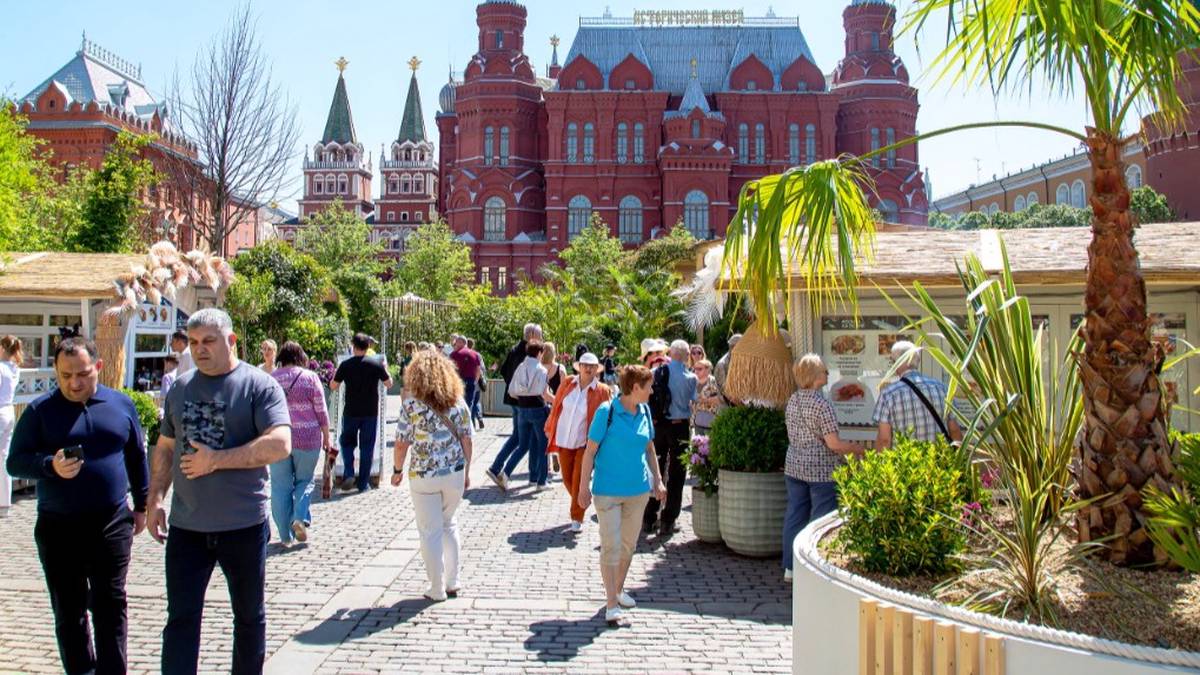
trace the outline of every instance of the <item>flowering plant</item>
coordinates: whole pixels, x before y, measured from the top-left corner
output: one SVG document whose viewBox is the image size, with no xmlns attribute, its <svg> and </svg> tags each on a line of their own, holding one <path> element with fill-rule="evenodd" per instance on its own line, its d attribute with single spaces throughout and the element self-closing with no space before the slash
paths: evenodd
<svg viewBox="0 0 1200 675">
<path fill-rule="evenodd" d="M 335 366 L 330 360 L 318 361 L 314 359 L 310 359 L 308 365 L 308 369 L 316 373 L 323 384 L 328 387 L 333 379 L 336 372 Z"/>
<path fill-rule="evenodd" d="M 704 435 L 696 435 L 692 440 L 687 449 L 681 456 L 681 461 L 687 468 L 689 473 L 697 479 L 697 486 L 708 496 L 712 496 L 717 490 L 718 470 L 709 459 L 709 437 Z"/>
</svg>

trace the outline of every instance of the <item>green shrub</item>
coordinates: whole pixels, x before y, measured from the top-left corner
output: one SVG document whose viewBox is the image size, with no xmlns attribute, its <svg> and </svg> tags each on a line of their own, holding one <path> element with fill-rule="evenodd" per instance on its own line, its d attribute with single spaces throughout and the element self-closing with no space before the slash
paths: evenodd
<svg viewBox="0 0 1200 675">
<path fill-rule="evenodd" d="M 713 423 L 709 436 L 710 448 L 710 461 L 716 469 L 744 472 L 763 473 L 782 471 L 786 457 L 788 442 L 786 425 L 783 410 L 752 406 L 728 407 L 719 412 Z"/>
<path fill-rule="evenodd" d="M 868 454 L 835 471 L 843 523 L 837 536 L 844 549 L 868 571 L 900 576 L 924 573 L 941 573 L 949 567 L 950 556 L 963 550 L 965 543 L 963 528 L 956 519 L 964 507 L 964 482 L 948 447 L 940 443 L 919 442 L 900 438 L 892 448 Z"/>
<path fill-rule="evenodd" d="M 146 439 L 147 447 L 153 447 L 159 437 L 159 410 L 155 399 L 151 394 L 130 389 L 121 389 L 123 393 L 130 397 L 134 404 L 138 414 L 140 423 L 143 429 Z"/>
<path fill-rule="evenodd" d="M 1200 573 L 1200 503 L 1196 500 L 1200 492 L 1200 434 L 1186 434 L 1171 432 L 1171 438 L 1179 452 L 1174 464 L 1181 484 L 1172 488 L 1168 494 L 1151 483 L 1146 491 L 1146 510 L 1152 515 L 1147 524 L 1147 532 L 1151 539 L 1168 557 L 1173 563 L 1192 573 Z"/>
</svg>

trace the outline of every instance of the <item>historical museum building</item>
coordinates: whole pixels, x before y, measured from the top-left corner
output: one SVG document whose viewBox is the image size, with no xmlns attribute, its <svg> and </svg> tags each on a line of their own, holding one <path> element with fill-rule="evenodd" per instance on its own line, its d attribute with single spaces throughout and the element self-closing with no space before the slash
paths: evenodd
<svg viewBox="0 0 1200 675">
<path fill-rule="evenodd" d="M 17 102 L 17 112 L 28 120 L 27 132 L 45 141 L 42 149 L 48 162 L 61 169 L 62 180 L 75 167 L 99 168 L 120 131 L 157 136 L 146 154 L 163 179 L 145 195 L 155 238 L 169 238 L 184 251 L 201 245 L 199 232 L 192 224 L 210 220 L 209 205 L 200 192 L 206 179 L 197 148 L 174 123 L 167 104 L 156 100 L 142 81 L 141 68 L 98 45 L 84 36 L 74 57 Z M 257 244 L 266 235 L 271 209 L 263 207 L 238 208 L 221 254 L 229 256 Z"/>
<path fill-rule="evenodd" d="M 596 215 L 631 247 L 682 223 L 698 238 L 722 238 L 744 182 L 794 166 L 881 147 L 914 134 L 919 103 L 905 67 L 892 48 L 896 9 L 886 0 L 853 0 L 844 11 L 845 56 L 830 75 L 824 74 L 808 48 L 797 17 L 744 17 L 740 11 L 638 11 L 633 18 L 583 18 L 566 58 L 559 64 L 556 37 L 546 77 L 537 76 L 524 49 L 527 8 L 511 0 L 491 0 L 477 6 L 478 50 L 466 66 L 460 83 L 452 79 L 441 92 L 438 208 L 461 239 L 471 244 L 480 280 L 504 293 L 520 275 L 537 276 L 537 268 L 554 258 Z M 873 160 L 874 206 L 890 222 L 921 225 L 926 221 L 927 199 L 915 144 Z"/>
<path fill-rule="evenodd" d="M 412 71 L 398 133 L 387 149 L 380 148 L 380 191 L 377 200 L 372 194 L 373 167 L 370 155 L 357 137 L 344 75 L 348 62 L 343 58 L 336 62 L 339 73 L 325 127 L 320 139 L 305 155 L 303 162 L 303 196 L 299 201 L 300 215 L 279 226 L 280 237 L 292 242 L 308 218 L 339 200 L 343 208 L 352 210 L 371 226 L 371 240 L 383 244 L 385 257 L 396 257 L 403 251 L 405 239 L 421 224 L 438 220 L 435 204 L 438 181 L 438 171 L 433 145 L 427 137 L 416 76 L 420 61 L 414 56 L 407 64 Z"/>
</svg>

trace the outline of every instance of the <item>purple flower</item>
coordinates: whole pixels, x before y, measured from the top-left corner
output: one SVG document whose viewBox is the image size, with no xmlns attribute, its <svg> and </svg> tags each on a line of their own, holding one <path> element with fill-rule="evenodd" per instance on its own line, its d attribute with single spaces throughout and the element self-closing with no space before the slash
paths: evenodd
<svg viewBox="0 0 1200 675">
<path fill-rule="evenodd" d="M 984 488 L 990 489 L 995 485 L 999 478 L 999 469 L 995 467 L 988 467 L 981 475 L 981 482 Z"/>
<path fill-rule="evenodd" d="M 694 465 L 698 465 L 702 463 L 700 455 L 693 453 L 690 457 L 690 463 Z"/>
</svg>

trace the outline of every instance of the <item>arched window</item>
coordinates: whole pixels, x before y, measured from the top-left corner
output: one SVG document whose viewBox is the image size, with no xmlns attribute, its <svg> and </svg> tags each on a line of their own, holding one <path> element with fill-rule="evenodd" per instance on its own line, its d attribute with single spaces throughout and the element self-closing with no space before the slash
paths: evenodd
<svg viewBox="0 0 1200 675">
<path fill-rule="evenodd" d="M 346 194 L 348 190 L 347 189 L 348 184 L 346 175 L 338 175 L 338 194 Z"/>
<path fill-rule="evenodd" d="M 490 126 L 485 128 L 484 141 L 484 157 L 485 165 L 489 165 L 493 164 L 494 152 L 494 128 Z"/>
<path fill-rule="evenodd" d="M 619 238 L 624 243 L 641 243 L 643 236 L 643 218 L 642 203 L 637 197 L 630 195 L 621 199 L 619 206 Z"/>
<path fill-rule="evenodd" d="M 1026 201 L 1024 196 L 1018 195 L 1014 201 L 1013 208 L 1014 212 L 1023 211 L 1026 207 Z"/>
<path fill-rule="evenodd" d="M 324 182 L 321 176 L 316 176 L 312 181 L 312 192 L 315 194 L 324 194 Z"/>
<path fill-rule="evenodd" d="M 993 214 L 997 214 L 1000 210 L 1000 205 L 996 202 L 994 202 L 989 205 L 988 209 L 988 213 Z"/>
<path fill-rule="evenodd" d="M 325 176 L 326 192 L 328 194 L 337 194 L 337 180 L 335 176 L 331 174 Z"/>
<path fill-rule="evenodd" d="M 413 177 L 412 190 L 415 193 L 420 194 L 424 194 L 424 179 L 422 175 L 417 175 Z"/>
<path fill-rule="evenodd" d="M 1070 189 L 1066 183 L 1061 183 L 1056 190 L 1056 194 L 1055 203 L 1061 205 L 1070 203 Z"/>
<path fill-rule="evenodd" d="M 700 138 L 701 132 L 701 125 L 699 120 L 692 120 L 691 129 L 691 134 L 692 138 Z"/>
<path fill-rule="evenodd" d="M 645 129 L 643 124 L 639 122 L 634 125 L 633 151 L 634 163 L 640 164 L 645 162 Z"/>
<path fill-rule="evenodd" d="M 870 150 L 873 152 L 879 150 L 881 146 L 880 144 L 881 138 L 879 128 L 870 128 Z M 879 168 L 881 164 L 879 156 L 875 154 L 870 161 L 875 168 Z"/>
<path fill-rule="evenodd" d="M 628 162 L 628 126 L 626 122 L 622 122 L 617 125 L 616 140 L 616 159 L 619 164 L 624 164 Z"/>
<path fill-rule="evenodd" d="M 895 201 L 884 199 L 879 202 L 877 209 L 879 211 L 881 220 L 890 223 L 897 223 L 899 220 L 899 209 Z"/>
<path fill-rule="evenodd" d="M 591 215 L 591 203 L 585 196 L 577 195 L 569 201 L 568 210 L 568 241 L 572 240 L 581 233 L 588 226 Z"/>
<path fill-rule="evenodd" d="M 800 129 L 798 124 L 793 123 L 788 126 L 788 149 L 789 165 L 800 165 Z"/>
<path fill-rule="evenodd" d="M 399 183 L 398 179 L 395 175 L 391 175 L 388 179 L 388 185 L 387 190 L 389 194 L 397 194 L 399 191 Z"/>
<path fill-rule="evenodd" d="M 1142 169 L 1137 165 L 1130 165 L 1126 171 L 1127 188 L 1133 190 L 1142 187 L 1142 180 L 1143 176 Z"/>
<path fill-rule="evenodd" d="M 395 218 L 395 212 L 393 211 L 388 211 L 386 215 L 386 221 L 389 222 L 394 222 Z"/>
<path fill-rule="evenodd" d="M 509 127 L 502 127 L 500 131 L 500 139 L 499 160 L 500 166 L 507 166 L 509 162 L 510 146 L 510 131 Z"/>
<path fill-rule="evenodd" d="M 572 122 L 567 125 L 566 140 L 566 154 L 565 161 L 568 163 L 576 163 L 578 160 L 578 127 L 576 123 Z"/>
<path fill-rule="evenodd" d="M 810 123 L 805 126 L 805 164 L 813 164 L 816 160 L 816 134 L 815 125 Z"/>
<path fill-rule="evenodd" d="M 407 194 L 411 192 L 411 180 L 409 175 L 406 174 L 401 177 L 400 182 L 400 192 L 403 194 Z"/>
<path fill-rule="evenodd" d="M 1071 205 L 1076 208 L 1084 208 L 1086 202 L 1085 187 L 1083 181 L 1079 179 L 1076 179 L 1071 186 Z"/>
<path fill-rule="evenodd" d="M 755 136 L 754 140 L 755 148 L 754 162 L 757 164 L 764 164 L 766 160 L 765 157 L 765 125 L 759 122 L 755 127 Z"/>
<path fill-rule="evenodd" d="M 504 202 L 500 197 L 494 196 L 486 200 L 484 207 L 484 241 L 503 241 L 506 237 L 506 207 Z"/>
<path fill-rule="evenodd" d="M 583 159 L 584 163 L 594 163 L 595 159 L 595 128 L 593 124 L 589 122 L 584 124 Z"/>
<path fill-rule="evenodd" d="M 747 123 L 740 123 L 738 129 L 737 145 L 738 151 L 738 161 L 744 164 L 749 163 L 749 129 Z"/>
<path fill-rule="evenodd" d="M 696 239 L 704 240 L 712 238 L 709 226 L 709 200 L 706 194 L 699 190 L 693 190 L 686 195 L 684 201 L 684 225 Z"/>
<path fill-rule="evenodd" d="M 1039 198 L 1037 192 L 1032 192 L 1028 194 L 1026 200 L 1027 208 L 1035 205 L 1039 203 Z"/>
<path fill-rule="evenodd" d="M 887 164 L 888 168 L 895 168 L 896 164 L 896 149 L 887 150 Z M 886 143 L 889 147 L 895 143 L 895 133 L 893 128 L 886 128 Z"/>
</svg>

